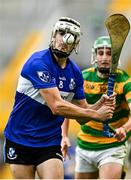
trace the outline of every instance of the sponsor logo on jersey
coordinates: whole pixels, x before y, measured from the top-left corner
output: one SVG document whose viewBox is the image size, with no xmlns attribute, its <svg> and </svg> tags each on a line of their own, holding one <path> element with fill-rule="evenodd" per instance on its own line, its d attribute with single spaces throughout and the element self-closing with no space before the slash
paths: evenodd
<svg viewBox="0 0 131 180">
<path fill-rule="evenodd" d="M 64 77 L 59 77 L 59 80 L 66 81 L 66 78 Z"/>
<path fill-rule="evenodd" d="M 68 92 L 60 91 L 60 96 L 61 94 L 62 99 L 66 100 L 70 102 L 72 101 L 74 94 L 73 92 L 68 93 L 70 92 Z"/>
</svg>

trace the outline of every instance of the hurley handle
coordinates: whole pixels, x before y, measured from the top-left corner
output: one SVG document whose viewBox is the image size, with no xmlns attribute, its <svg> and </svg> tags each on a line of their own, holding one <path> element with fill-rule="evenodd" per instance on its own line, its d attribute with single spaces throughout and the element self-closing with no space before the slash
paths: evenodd
<svg viewBox="0 0 131 180">
<path fill-rule="evenodd" d="M 116 74 L 111 74 L 109 75 L 108 84 L 108 88 L 107 95 L 109 96 L 113 94 L 114 85 L 116 78 Z"/>
<path fill-rule="evenodd" d="M 108 88 L 107 95 L 109 96 L 113 94 L 114 85 L 116 78 L 116 74 L 111 74 L 109 75 L 108 84 Z M 108 118 L 104 123 L 103 125 L 104 127 L 103 131 L 103 135 L 107 137 L 113 137 L 114 134 L 111 132 L 110 133 L 110 128 L 108 124 L 109 120 Z"/>
</svg>

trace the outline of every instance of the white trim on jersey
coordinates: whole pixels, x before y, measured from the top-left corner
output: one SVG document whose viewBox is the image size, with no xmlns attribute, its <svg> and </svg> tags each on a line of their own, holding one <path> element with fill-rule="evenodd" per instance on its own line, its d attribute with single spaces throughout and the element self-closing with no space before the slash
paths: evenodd
<svg viewBox="0 0 131 180">
<path fill-rule="evenodd" d="M 34 88 L 32 83 L 30 83 L 32 82 L 28 80 L 20 75 L 18 83 L 17 90 L 18 92 L 26 95 L 38 102 L 42 104 L 45 104 L 46 103 L 44 99 L 42 97 L 39 92 L 39 90 Z"/>
<path fill-rule="evenodd" d="M 18 82 L 17 90 L 18 92 L 26 95 L 38 102 L 42 104 L 47 105 L 45 101 L 42 97 L 39 92 L 39 89 L 35 89 L 32 83 L 30 83 L 32 82 L 28 80 L 20 75 Z M 73 92 L 68 92 L 60 91 L 61 96 L 63 99 L 68 101 L 71 102 L 73 98 L 74 94 Z"/>
</svg>

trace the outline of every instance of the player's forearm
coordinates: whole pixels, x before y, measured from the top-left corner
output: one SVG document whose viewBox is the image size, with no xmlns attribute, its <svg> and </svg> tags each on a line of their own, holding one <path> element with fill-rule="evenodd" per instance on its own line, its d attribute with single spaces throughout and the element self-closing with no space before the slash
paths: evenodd
<svg viewBox="0 0 131 180">
<path fill-rule="evenodd" d="M 69 119 L 65 118 L 63 123 L 62 126 L 62 135 L 63 137 L 67 137 L 68 136 L 69 124 Z"/>
<path fill-rule="evenodd" d="M 130 115 L 128 122 L 122 126 L 125 130 L 126 132 L 126 133 L 130 131 L 131 131 L 131 117 Z"/>
<path fill-rule="evenodd" d="M 128 122 L 123 125 L 124 128 L 126 132 L 127 132 L 131 131 L 131 103 L 128 104 L 128 105 L 130 109 L 130 114 Z"/>
<path fill-rule="evenodd" d="M 98 119 L 100 118 L 98 113 L 94 110 L 90 109 L 87 109 L 81 108 L 73 104 L 63 100 L 63 101 L 57 103 L 57 106 L 56 104 L 54 114 L 63 116 L 67 118 L 77 119 L 85 122 L 86 120 L 86 122 L 91 119 Z"/>
<path fill-rule="evenodd" d="M 115 108 L 116 100 L 116 94 L 115 91 L 112 95 L 108 96 L 105 94 L 104 93 L 101 97 L 95 104 L 91 105 L 90 106 L 91 109 L 97 110 L 103 106 L 103 104 L 107 105 L 108 106 L 114 106 Z"/>
<path fill-rule="evenodd" d="M 101 99 L 99 100 L 94 104 L 88 104 L 88 108 L 95 110 L 98 110 L 103 104 L 105 102 Z"/>
</svg>

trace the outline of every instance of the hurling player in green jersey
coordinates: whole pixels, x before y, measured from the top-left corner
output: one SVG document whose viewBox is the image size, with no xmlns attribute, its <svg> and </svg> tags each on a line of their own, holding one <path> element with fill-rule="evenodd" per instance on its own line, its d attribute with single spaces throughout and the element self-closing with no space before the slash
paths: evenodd
<svg viewBox="0 0 131 180">
<path fill-rule="evenodd" d="M 127 146 L 126 140 L 128 139 L 131 123 L 131 119 L 129 114 L 131 107 L 131 79 L 129 75 L 125 71 L 121 69 L 117 69 L 117 77 L 115 83 L 114 91 L 117 93 L 115 110 L 113 116 L 109 121 L 109 126 L 113 127 L 114 132 L 116 128 L 116 133 L 113 137 L 108 137 L 104 136 L 103 131 L 103 122 L 99 122 L 92 119 L 92 120 L 83 125 L 81 125 L 81 129 L 77 137 L 76 157 L 75 174 L 75 179 L 98 179 L 96 178 L 104 179 L 120 179 L 122 176 L 123 168 L 127 150 Z M 87 102 L 90 104 L 94 104 L 100 99 L 103 94 L 107 93 L 108 79 L 110 70 L 111 54 L 111 42 L 109 36 L 103 36 L 97 38 L 92 49 L 92 61 L 93 67 L 83 70 L 84 86 L 84 90 Z"/>
</svg>

